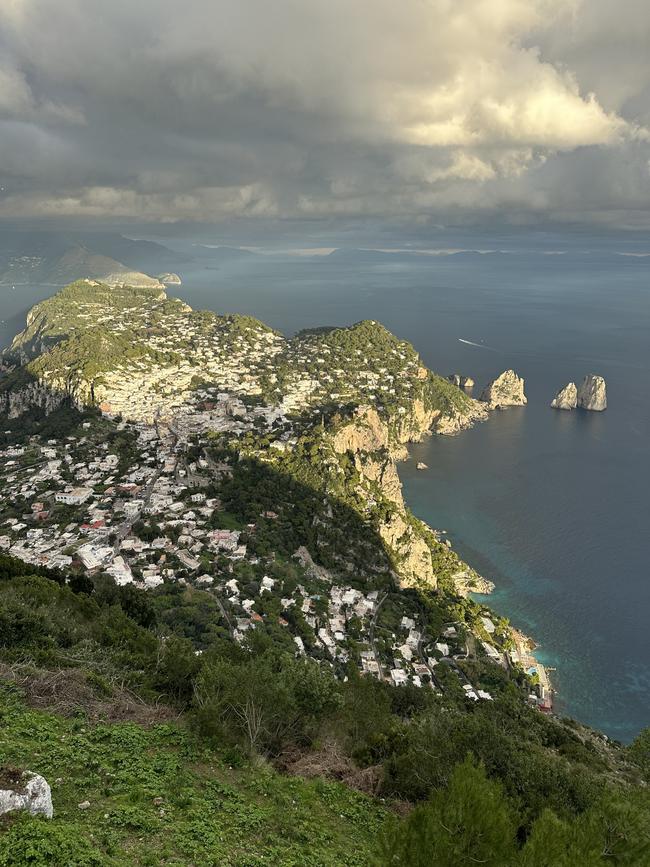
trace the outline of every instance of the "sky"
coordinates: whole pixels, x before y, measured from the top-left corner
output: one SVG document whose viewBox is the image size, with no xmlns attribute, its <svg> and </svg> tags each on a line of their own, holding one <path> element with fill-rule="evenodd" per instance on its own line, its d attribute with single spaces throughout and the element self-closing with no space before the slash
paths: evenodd
<svg viewBox="0 0 650 867">
<path fill-rule="evenodd" d="M 643 230 L 650 225 L 650 7 L 644 0 L 267 0 L 0 0 L 0 219 L 126 220 L 159 223 L 270 219 L 344 221 L 403 220 L 418 224 L 580 224 Z"/>
</svg>

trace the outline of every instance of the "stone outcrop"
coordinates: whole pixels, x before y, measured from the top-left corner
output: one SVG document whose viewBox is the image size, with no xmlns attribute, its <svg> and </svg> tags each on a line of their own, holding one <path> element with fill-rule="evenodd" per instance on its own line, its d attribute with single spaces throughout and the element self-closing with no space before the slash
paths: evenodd
<svg viewBox="0 0 650 867">
<path fill-rule="evenodd" d="M 449 412 L 445 414 L 437 414 L 433 427 L 434 432 L 441 435 L 454 435 L 473 426 L 476 422 L 485 421 L 488 416 L 488 411 L 478 400 L 468 399 L 469 401 L 465 408 L 461 410 Z"/>
<path fill-rule="evenodd" d="M 527 399 L 524 392 L 524 380 L 516 374 L 514 370 L 508 369 L 486 386 L 480 396 L 480 400 L 488 404 L 490 409 L 494 409 L 511 406 L 522 406 L 527 404 Z"/>
<path fill-rule="evenodd" d="M 40 381 L 36 380 L 17 389 L 4 391 L 0 396 L 0 413 L 6 414 L 10 418 L 16 418 L 32 408 L 37 408 L 48 414 L 58 409 L 70 400 L 80 408 L 82 404 L 77 402 L 65 391 L 57 391 Z"/>
<path fill-rule="evenodd" d="M 450 382 L 460 388 L 465 389 L 469 389 L 474 388 L 475 382 L 472 378 L 468 376 L 464 376 L 457 373 L 449 374 L 448 378 Z"/>
<path fill-rule="evenodd" d="M 23 810 L 34 816 L 41 815 L 50 820 L 53 815 L 53 807 L 50 787 L 44 777 L 29 771 L 16 771 L 12 769 L 0 768 L 0 816 L 13 811 Z"/>
<path fill-rule="evenodd" d="M 157 275 L 156 279 L 161 283 L 167 285 L 181 285 L 182 281 L 179 275 L 175 273 L 171 272 Z"/>
<path fill-rule="evenodd" d="M 418 536 L 410 525 L 400 513 L 395 512 L 385 521 L 379 524 L 379 534 L 394 558 L 397 572 L 401 585 L 406 586 L 422 583 L 432 588 L 437 587 L 437 580 L 433 570 L 431 551 L 427 543 L 422 537 Z"/>
<path fill-rule="evenodd" d="M 335 433 L 333 441 L 334 449 L 339 455 L 348 451 L 357 452 L 370 452 L 389 448 L 389 434 L 387 428 L 380 418 L 378 412 L 370 406 L 360 406 L 355 411 L 351 421 L 343 426 Z"/>
<path fill-rule="evenodd" d="M 551 407 L 560 410 L 571 410 L 576 408 L 577 404 L 577 388 L 574 382 L 569 382 L 565 387 L 558 391 L 555 397 L 551 403 Z"/>
<path fill-rule="evenodd" d="M 402 487 L 395 460 L 406 456 L 405 450 L 393 442 L 387 425 L 383 422 L 375 409 L 367 405 L 358 408 L 349 422 L 340 427 L 333 436 L 332 443 L 336 454 L 349 454 L 362 481 L 359 492 L 364 500 L 369 494 L 362 491 L 368 483 L 379 487 L 383 496 L 394 508 L 388 517 L 380 521 L 377 529 L 395 565 L 395 570 L 401 584 L 405 586 L 419 582 L 435 587 L 437 582 L 434 574 L 430 549 L 425 539 L 418 535 L 408 520 L 402 493 Z M 419 417 L 423 423 L 426 417 L 424 413 Z"/>
<path fill-rule="evenodd" d="M 595 374 L 586 375 L 577 391 L 577 406 L 583 409 L 591 411 L 602 411 L 606 410 L 607 406 L 606 383 L 603 377 Z"/>
<path fill-rule="evenodd" d="M 469 567 L 464 564 L 464 568 L 462 568 L 452 575 L 452 578 L 456 592 L 461 596 L 468 597 L 471 593 L 475 593 L 485 595 L 491 594 L 494 590 L 495 586 L 493 582 L 485 578 Z"/>
</svg>

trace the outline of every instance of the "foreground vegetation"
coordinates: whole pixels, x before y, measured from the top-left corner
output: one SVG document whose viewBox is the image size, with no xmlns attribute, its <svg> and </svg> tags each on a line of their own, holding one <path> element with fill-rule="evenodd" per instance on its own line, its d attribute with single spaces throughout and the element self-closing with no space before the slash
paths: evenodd
<svg viewBox="0 0 650 867">
<path fill-rule="evenodd" d="M 385 809 L 339 783 L 283 777 L 266 764 L 251 763 L 235 750 L 214 749 L 175 721 L 146 727 L 133 722 L 106 724 L 89 722 L 82 711 L 69 719 L 25 708 L 17 689 L 4 686 L 0 693 L 2 716 L 1 751 L 6 764 L 35 767 L 51 782 L 56 812 L 53 821 L 26 817 L 6 818 L 0 838 L 0 865 L 46 864 L 73 867 L 84 865 L 256 865 L 368 865 L 376 834 L 387 818 Z M 89 801 L 87 810 L 77 805 Z"/>
<path fill-rule="evenodd" d="M 116 587 L 106 577 L 66 579 L 53 573 L 25 575 L 26 565 L 3 556 L 0 562 L 1 764 L 41 772 L 52 785 L 56 815 L 53 821 L 23 817 L 5 818 L 0 835 L 0 865 L 45 864 L 295 865 L 456 864 L 471 860 L 494 865 L 643 864 L 648 859 L 650 808 L 642 780 L 648 772 L 647 734 L 627 751 L 572 723 L 547 718 L 526 706 L 513 683 L 495 684 L 496 701 L 469 707 L 458 698 L 406 687 L 396 689 L 350 672 L 346 683 L 333 677 L 328 667 L 308 659 L 296 659 L 271 627 L 255 633 L 243 648 L 216 634 L 201 654 L 184 634 L 193 611 L 197 621 L 209 595 L 197 590 L 183 590 L 182 618 L 168 615 L 179 608 L 179 594 Z M 395 806 L 403 814 L 406 802 L 422 804 L 404 820 L 396 819 Z"/>
</svg>

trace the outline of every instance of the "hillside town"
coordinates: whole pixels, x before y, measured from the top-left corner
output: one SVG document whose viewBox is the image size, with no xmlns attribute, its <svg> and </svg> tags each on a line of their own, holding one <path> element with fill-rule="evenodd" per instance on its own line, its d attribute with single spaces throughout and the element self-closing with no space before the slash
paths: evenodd
<svg viewBox="0 0 650 867">
<path fill-rule="evenodd" d="M 381 617 L 387 594 L 338 584 L 326 571 L 316 567 L 307 550 L 298 550 L 295 559 L 303 579 L 288 589 L 284 581 L 264 573 L 265 564 L 248 552 L 246 540 L 256 533 L 255 523 L 235 529 L 221 526 L 222 504 L 213 492 L 232 471 L 230 464 L 211 460 L 208 436 L 196 436 L 202 425 L 238 432 L 255 427 L 260 408 L 250 410 L 231 396 L 222 395 L 209 410 L 199 408 L 206 395 L 198 393 L 196 417 L 188 411 L 177 427 L 121 422 L 114 424 L 114 445 L 106 439 L 107 420 L 93 417 L 62 440 L 31 436 L 25 444 L 0 449 L 3 503 L 0 519 L 0 549 L 30 564 L 92 575 L 103 572 L 119 585 L 134 584 L 150 591 L 168 581 L 199 588 L 217 597 L 225 624 L 233 639 L 240 642 L 264 620 L 269 605 L 278 612 L 278 623 L 292 633 L 296 654 L 317 655 L 341 672 L 352 658 L 365 674 L 394 683 L 442 691 L 449 673 L 458 680 L 468 701 L 491 700 L 490 693 L 471 683 L 457 663 L 477 647 L 463 624 L 447 624 L 439 636 L 428 635 L 404 604 L 404 612 L 384 623 Z M 506 668 L 530 661 L 519 657 L 516 649 L 504 649 L 504 636 L 494 636 L 495 626 L 486 615 L 482 624 L 487 640 L 481 642 L 481 654 Z M 548 691 L 542 688 L 530 700 L 548 710 Z M 188 458 L 188 448 L 203 455 L 194 461 Z M 237 566 L 253 566 L 253 579 Z M 278 516 L 271 512 L 259 517 L 271 521 Z"/>
<path fill-rule="evenodd" d="M 0 550 L 35 566 L 80 574 L 109 576 L 118 586 L 135 585 L 153 593 L 169 585 L 200 589 L 216 599 L 223 629 L 240 644 L 258 627 L 274 623 L 290 635 L 295 654 L 323 659 L 344 679 L 348 665 L 386 682 L 441 691 L 454 688 L 469 701 L 491 701 L 491 693 L 470 679 L 465 661 L 486 660 L 508 671 L 528 670 L 536 686 L 530 700 L 544 710 L 551 709 L 544 669 L 512 640 L 508 625 L 491 621 L 489 612 L 469 625 L 449 606 L 446 623 L 430 625 L 413 598 L 399 590 L 403 578 L 437 587 L 432 550 L 459 596 L 490 587 L 446 549 L 435 531 L 407 515 L 393 454 L 405 455 L 404 443 L 427 432 L 434 419 L 470 424 L 477 409 L 463 391 L 424 368 L 414 348 L 371 320 L 346 328 L 315 329 L 287 339 L 252 317 L 197 312 L 157 289 L 108 288 L 92 280 L 81 280 L 36 306 L 8 352 L 4 397 L 10 427 L 0 454 L 3 501 L 0 511 Z M 15 436 L 16 424 L 36 399 L 48 413 L 70 405 L 83 412 L 63 436 Z M 255 489 L 239 490 L 242 459 L 264 469 L 258 483 L 281 487 L 251 514 L 247 504 L 256 499 Z M 310 552 L 296 528 L 303 521 L 329 529 Z M 313 561 L 317 555 L 337 567 L 327 569 Z M 339 433 L 325 437 L 325 418 Z M 323 491 L 308 507 L 298 501 Z M 239 502 L 234 514 L 223 501 Z M 301 493 L 298 478 L 309 481 Z M 352 555 L 355 544 L 367 552 Z M 284 545 L 285 560 L 276 556 Z"/>
</svg>

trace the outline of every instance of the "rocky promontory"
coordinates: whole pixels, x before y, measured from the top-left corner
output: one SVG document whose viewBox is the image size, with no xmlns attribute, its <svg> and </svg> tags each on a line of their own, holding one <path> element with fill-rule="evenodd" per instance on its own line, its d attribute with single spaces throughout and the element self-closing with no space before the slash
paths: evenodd
<svg viewBox="0 0 650 867">
<path fill-rule="evenodd" d="M 524 392 L 524 379 L 516 374 L 514 370 L 508 369 L 486 386 L 480 396 L 480 401 L 487 403 L 490 409 L 496 409 L 509 406 L 522 406 L 527 404 L 527 399 Z"/>
<path fill-rule="evenodd" d="M 577 404 L 577 396 L 578 394 L 577 387 L 574 382 L 569 382 L 565 387 L 559 390 L 551 403 L 551 407 L 560 410 L 571 410 L 576 408 Z"/>
<path fill-rule="evenodd" d="M 583 409 L 591 411 L 604 411 L 607 407 L 606 384 L 603 377 L 595 374 L 588 374 L 584 378 L 580 386 L 577 391 L 577 406 Z"/>
<path fill-rule="evenodd" d="M 168 272 L 161 274 L 157 275 L 156 279 L 161 283 L 167 285 L 181 285 L 182 281 L 179 275 L 173 272 Z"/>
</svg>

